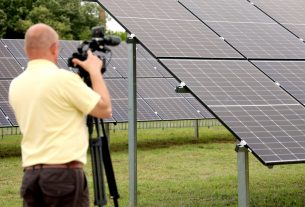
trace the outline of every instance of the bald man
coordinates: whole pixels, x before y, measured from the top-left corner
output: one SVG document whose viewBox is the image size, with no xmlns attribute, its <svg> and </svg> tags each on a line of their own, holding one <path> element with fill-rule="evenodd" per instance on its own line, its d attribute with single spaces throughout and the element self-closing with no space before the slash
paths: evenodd
<svg viewBox="0 0 305 207">
<path fill-rule="evenodd" d="M 59 37 L 55 30 L 46 24 L 35 24 L 28 29 L 25 35 L 25 43 L 24 48 L 29 60 L 26 70 L 12 81 L 9 90 L 9 101 L 15 113 L 16 118 L 23 136 L 21 144 L 22 156 L 22 165 L 24 169 L 24 174 L 20 192 L 26 207 L 89 207 L 87 181 L 82 167 L 87 162 L 86 157 L 88 146 L 88 133 L 84 117 L 89 114 L 98 118 L 108 118 L 112 116 L 111 99 L 100 70 L 103 62 L 89 51 L 87 60 L 81 61 L 73 58 L 73 63 L 82 67 L 89 73 L 92 84 L 92 89 L 87 86 L 77 74 L 58 68 L 56 64 L 59 52 Z"/>
</svg>

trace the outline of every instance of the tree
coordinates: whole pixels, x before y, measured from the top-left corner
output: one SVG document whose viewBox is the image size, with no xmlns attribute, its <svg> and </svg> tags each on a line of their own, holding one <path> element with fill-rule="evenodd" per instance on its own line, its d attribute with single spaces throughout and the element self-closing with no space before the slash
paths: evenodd
<svg viewBox="0 0 305 207">
<path fill-rule="evenodd" d="M 23 38 L 27 28 L 33 24 L 41 22 L 41 23 L 45 23 L 51 26 L 59 33 L 60 39 L 87 39 L 91 37 L 91 28 L 98 25 L 105 24 L 105 20 L 101 21 L 99 18 L 100 7 L 95 3 L 82 2 L 79 0 L 12 0 L 8 1 L 0 1 L 0 37 L 7 38 Z M 5 24 L 2 26 L 2 21 Z"/>
</svg>

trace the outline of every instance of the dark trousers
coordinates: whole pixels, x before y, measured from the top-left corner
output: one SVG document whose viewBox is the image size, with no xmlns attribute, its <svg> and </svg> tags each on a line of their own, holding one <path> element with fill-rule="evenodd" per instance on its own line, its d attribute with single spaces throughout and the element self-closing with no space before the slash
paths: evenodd
<svg viewBox="0 0 305 207">
<path fill-rule="evenodd" d="M 86 177 L 84 173 L 83 169 L 61 168 L 42 168 L 44 169 L 25 170 L 22 183 L 21 190 L 21 195 L 23 199 L 24 203 L 24 207 L 89 207 L 89 203 L 88 188 Z"/>
</svg>

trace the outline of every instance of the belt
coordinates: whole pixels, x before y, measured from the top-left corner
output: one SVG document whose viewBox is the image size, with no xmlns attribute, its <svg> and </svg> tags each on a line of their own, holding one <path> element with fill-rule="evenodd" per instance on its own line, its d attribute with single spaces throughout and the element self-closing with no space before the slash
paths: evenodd
<svg viewBox="0 0 305 207">
<path fill-rule="evenodd" d="M 29 170 L 41 169 L 52 168 L 69 168 L 74 169 L 83 168 L 83 163 L 82 163 L 78 161 L 72 161 L 67 163 L 61 164 L 38 164 L 27 167 L 24 168 L 24 171 Z"/>
</svg>

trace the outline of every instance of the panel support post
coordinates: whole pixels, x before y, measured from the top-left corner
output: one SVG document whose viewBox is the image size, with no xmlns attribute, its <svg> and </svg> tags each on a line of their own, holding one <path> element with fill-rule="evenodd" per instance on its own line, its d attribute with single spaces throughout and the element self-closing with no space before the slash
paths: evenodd
<svg viewBox="0 0 305 207">
<path fill-rule="evenodd" d="M 248 207 L 250 206 L 249 197 L 249 165 L 248 154 L 248 150 L 245 146 L 245 142 L 241 141 L 240 143 L 236 145 L 237 158 L 238 166 L 238 207 Z"/>
<path fill-rule="evenodd" d="M 137 41 L 135 35 L 131 34 L 127 39 L 128 47 L 128 145 L 129 167 L 129 207 L 137 207 L 137 112 L 136 89 L 136 47 Z"/>
<path fill-rule="evenodd" d="M 199 120 L 197 119 L 193 121 L 194 129 L 194 137 L 195 139 L 199 139 Z"/>
</svg>

